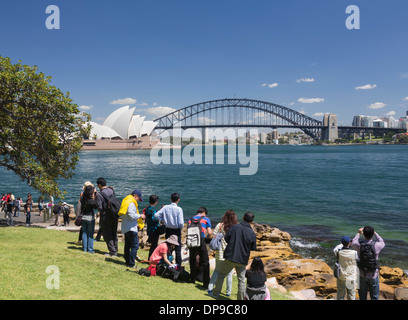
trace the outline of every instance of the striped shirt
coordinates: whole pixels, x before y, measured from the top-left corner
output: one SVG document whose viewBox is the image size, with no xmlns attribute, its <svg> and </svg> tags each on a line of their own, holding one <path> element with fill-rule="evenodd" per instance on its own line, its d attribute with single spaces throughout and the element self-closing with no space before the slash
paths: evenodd
<svg viewBox="0 0 408 320">
<path fill-rule="evenodd" d="M 210 218 L 205 217 L 200 214 L 198 214 L 193 217 L 194 221 L 195 220 L 201 219 L 200 224 L 201 222 L 201 236 L 204 237 L 205 237 L 205 233 L 207 229 L 207 228 L 211 228 L 211 223 L 209 219 Z M 191 222 L 191 218 L 188 222 L 189 225 Z"/>
</svg>

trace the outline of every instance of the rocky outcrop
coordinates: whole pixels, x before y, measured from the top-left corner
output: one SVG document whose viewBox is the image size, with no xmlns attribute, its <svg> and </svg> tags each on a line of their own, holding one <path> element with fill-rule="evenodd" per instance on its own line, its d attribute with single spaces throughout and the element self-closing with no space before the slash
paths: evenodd
<svg viewBox="0 0 408 320">
<path fill-rule="evenodd" d="M 291 292 L 296 292 L 296 297 L 303 296 L 299 293 L 309 292 L 306 296 L 314 298 L 310 295 L 310 290 L 314 291 L 317 298 L 322 299 L 335 299 L 337 290 L 337 282 L 332 269 L 328 264 L 321 260 L 317 259 L 306 259 L 295 253 L 290 246 L 290 242 L 291 238 L 290 234 L 264 224 L 260 224 L 254 223 L 252 227 L 257 236 L 257 251 L 251 252 L 250 260 L 257 256 L 262 258 L 268 278 L 269 286 L 278 288 L 282 291 L 282 287 Z M 383 299 L 403 299 L 407 297 L 408 283 L 408 278 L 402 269 L 398 268 L 380 267 L 380 297 Z"/>
</svg>

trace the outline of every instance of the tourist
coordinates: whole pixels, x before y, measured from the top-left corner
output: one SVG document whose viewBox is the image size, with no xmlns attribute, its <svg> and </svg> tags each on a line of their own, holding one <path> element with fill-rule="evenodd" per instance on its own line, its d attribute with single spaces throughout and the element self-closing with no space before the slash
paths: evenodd
<svg viewBox="0 0 408 320">
<path fill-rule="evenodd" d="M 145 215 L 139 213 L 138 206 L 139 201 L 143 202 L 142 195 L 140 190 L 134 190 L 131 194 L 125 197 L 122 201 L 120 209 L 118 215 L 122 217 L 121 230 L 124 237 L 125 242 L 124 249 L 124 256 L 126 264 L 127 270 L 134 269 L 135 267 L 135 260 L 141 261 L 137 256 L 137 252 L 139 248 L 138 221 L 140 218 L 145 219 Z"/>
<path fill-rule="evenodd" d="M 61 226 L 60 221 L 60 216 L 62 209 L 62 205 L 60 201 L 59 203 L 55 205 L 53 209 L 53 214 L 54 212 L 55 218 L 54 225 L 59 227 Z"/>
<path fill-rule="evenodd" d="M 179 245 L 176 246 L 175 251 L 176 259 L 176 263 L 181 266 L 182 262 L 181 251 L 181 232 L 184 226 L 184 221 L 183 212 L 182 208 L 177 205 L 180 201 L 180 195 L 177 193 L 173 193 L 171 196 L 171 204 L 166 205 L 157 212 L 155 216 L 158 220 L 163 222 L 166 227 L 166 231 L 165 235 L 166 239 L 173 235 L 177 235 Z"/>
<path fill-rule="evenodd" d="M 42 196 L 40 196 L 38 200 L 39 216 L 42 216 L 42 212 L 44 209 L 44 201 Z"/>
<path fill-rule="evenodd" d="M 357 263 L 358 256 L 356 251 L 351 248 L 351 240 L 349 236 L 346 235 L 341 238 L 341 243 L 334 248 L 334 253 L 340 266 L 340 270 L 339 275 L 337 279 L 337 300 L 344 300 L 345 295 L 347 295 L 347 300 L 355 300 L 355 296 L 357 287 L 357 278 L 358 274 Z"/>
<path fill-rule="evenodd" d="M 171 235 L 170 237 L 165 240 L 166 241 L 162 243 L 156 247 L 149 260 L 149 264 L 155 266 L 159 265 L 160 264 L 165 264 L 168 266 L 172 266 L 173 258 L 171 254 L 175 249 L 178 246 L 180 246 L 180 243 L 178 241 L 178 237 L 175 235 Z"/>
<path fill-rule="evenodd" d="M 190 224 L 194 221 L 200 221 L 201 229 L 201 233 L 200 246 L 198 247 L 189 248 L 190 277 L 190 282 L 195 284 L 197 273 L 196 256 L 198 255 L 200 259 L 200 263 L 202 267 L 203 275 L 203 285 L 204 289 L 208 289 L 210 279 L 210 275 L 209 260 L 207 246 L 205 240 L 206 232 L 208 236 L 212 235 L 211 223 L 208 217 L 207 218 L 208 212 L 205 207 L 201 207 L 197 209 L 197 214 L 191 218 L 187 223 Z"/>
<path fill-rule="evenodd" d="M 224 261 L 224 251 L 227 245 L 227 244 L 224 238 L 230 227 L 238 223 L 236 215 L 233 210 L 227 210 L 221 219 L 221 222 L 217 224 L 214 230 L 213 234 L 216 235 L 220 232 L 223 236 L 220 250 L 215 250 L 215 269 L 211 277 L 208 289 L 209 294 L 211 294 L 213 288 L 216 281 L 218 275 L 217 266 L 219 266 L 220 262 Z M 226 277 L 226 295 L 229 296 L 231 295 L 233 270 L 231 270 Z"/>
<path fill-rule="evenodd" d="M 24 213 L 26 216 L 26 227 L 31 226 L 31 208 L 30 204 L 27 200 L 24 206 Z"/>
<path fill-rule="evenodd" d="M 248 263 L 250 252 L 252 250 L 256 250 L 256 236 L 250 225 L 254 219 L 254 214 L 251 212 L 246 212 L 241 223 L 231 226 L 224 238 L 227 243 L 224 253 L 225 260 L 219 263 L 217 279 L 215 285 L 215 287 L 210 295 L 216 298 L 219 297 L 222 287 L 224 279 L 235 267 L 237 273 L 238 281 L 238 300 L 244 300 L 245 290 L 245 276 L 246 266 Z"/>
<path fill-rule="evenodd" d="M 87 185 L 84 190 L 80 201 L 81 205 L 82 225 L 82 247 L 84 252 L 94 253 L 93 237 L 95 225 L 95 215 L 94 210 L 98 208 L 96 197 L 96 191 L 93 185 Z"/>
<path fill-rule="evenodd" d="M 154 216 L 157 211 L 156 211 L 155 207 L 158 203 L 159 197 L 156 195 L 151 195 L 149 198 L 149 205 L 145 209 L 146 220 L 147 228 L 148 242 L 150 243 L 150 247 L 148 256 L 148 260 L 149 260 L 153 252 L 157 247 L 160 235 L 165 232 L 165 226 L 160 224 L 160 221 Z"/>
<path fill-rule="evenodd" d="M 264 270 L 264 265 L 260 257 L 255 257 L 252 262 L 249 270 L 247 270 L 245 276 L 247 279 L 247 284 L 245 294 L 245 300 L 270 300 L 270 294 L 269 290 L 265 285 L 267 278 L 267 276 Z"/>
<path fill-rule="evenodd" d="M 20 212 L 21 204 L 22 202 L 20 197 L 16 197 L 18 198 L 14 201 L 13 205 L 14 207 L 14 217 L 18 217 L 20 216 Z"/>
<path fill-rule="evenodd" d="M 351 246 L 357 251 L 359 260 L 357 264 L 359 268 L 359 300 L 367 300 L 367 294 L 369 291 L 371 300 L 379 300 L 379 266 L 378 261 L 379 255 L 385 244 L 383 239 L 375 231 L 373 227 L 369 226 L 365 226 L 364 228 L 360 228 L 354 238 L 353 238 Z M 372 240 L 374 235 L 377 240 Z M 365 238 L 360 240 L 361 235 Z"/>
<path fill-rule="evenodd" d="M 118 239 L 117 235 L 118 221 L 118 216 L 110 214 L 107 210 L 108 199 L 115 195 L 114 194 L 113 188 L 107 186 L 106 180 L 102 177 L 97 179 L 97 185 L 100 190 L 97 197 L 98 209 L 100 216 L 100 226 L 102 226 L 103 237 L 109 252 L 105 255 L 112 257 L 117 257 L 118 249 Z"/>
<path fill-rule="evenodd" d="M 13 206 L 14 199 L 14 195 L 10 193 L 7 198 L 6 201 L 5 207 L 6 213 L 6 221 L 8 226 L 14 226 L 12 210 Z"/>
<path fill-rule="evenodd" d="M 65 202 L 63 202 L 62 205 L 62 211 L 64 224 L 63 224 L 65 227 L 68 223 L 68 226 L 70 221 L 69 217 L 69 214 L 70 210 L 68 204 Z"/>
<path fill-rule="evenodd" d="M 32 197 L 30 193 L 29 194 L 28 192 L 27 197 L 26 203 L 29 203 L 30 209 L 30 213 L 32 210 L 33 202 Z"/>
<path fill-rule="evenodd" d="M 81 215 L 82 206 L 81 205 L 81 200 L 84 191 L 87 186 L 91 186 L 94 187 L 94 186 L 90 181 L 86 181 L 83 186 L 82 191 L 80 194 L 77 205 L 75 213 L 76 214 L 76 218 Z M 78 242 L 77 240 L 76 244 L 81 244 L 82 240 L 82 224 L 79 231 Z"/>
</svg>

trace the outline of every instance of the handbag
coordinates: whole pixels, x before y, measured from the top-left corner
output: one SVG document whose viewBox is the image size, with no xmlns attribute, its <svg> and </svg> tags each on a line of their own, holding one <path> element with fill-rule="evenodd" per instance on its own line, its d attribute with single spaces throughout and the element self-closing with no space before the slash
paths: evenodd
<svg viewBox="0 0 408 320">
<path fill-rule="evenodd" d="M 340 275 L 340 271 L 341 269 L 339 261 L 339 252 L 337 252 L 337 260 L 334 267 L 333 273 L 334 277 L 338 279 Z"/>
<path fill-rule="evenodd" d="M 220 250 L 222 245 L 223 234 L 220 232 L 218 232 L 216 236 L 216 237 L 213 238 L 209 244 L 210 249 L 216 251 L 216 250 Z"/>
<path fill-rule="evenodd" d="M 76 219 L 74 223 L 76 226 L 81 226 L 82 224 L 82 215 L 79 215 Z"/>
</svg>

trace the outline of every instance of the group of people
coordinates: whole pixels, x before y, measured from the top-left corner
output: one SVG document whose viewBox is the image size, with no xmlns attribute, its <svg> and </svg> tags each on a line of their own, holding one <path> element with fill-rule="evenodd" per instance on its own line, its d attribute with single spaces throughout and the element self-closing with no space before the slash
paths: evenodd
<svg viewBox="0 0 408 320">
<path fill-rule="evenodd" d="M 136 261 L 142 261 L 137 254 L 139 247 L 139 232 L 146 226 L 150 249 L 148 255 L 149 268 L 154 268 L 159 265 L 164 264 L 171 268 L 182 267 L 182 231 L 185 227 L 183 209 L 178 205 L 181 199 L 178 193 L 171 194 L 170 199 L 171 203 L 158 208 L 159 196 L 151 195 L 146 206 L 142 210 L 139 205 L 143 200 L 141 191 L 136 189 L 123 199 L 117 214 L 113 214 L 116 200 L 115 192 L 112 187 L 108 187 L 105 178 L 98 178 L 96 182 L 99 193 L 90 181 L 85 182 L 78 204 L 78 214 L 82 221 L 81 227 L 82 247 L 85 252 L 94 253 L 93 240 L 96 212 L 100 215 L 100 228 L 97 238 L 101 232 L 109 252 L 105 254 L 110 257 L 116 257 L 118 253 L 118 241 L 117 232 L 119 216 L 121 220 L 121 231 L 124 236 L 124 257 L 127 270 L 136 269 Z M 208 294 L 213 297 L 219 297 L 223 286 L 224 279 L 227 278 L 227 295 L 231 295 L 232 277 L 233 268 L 237 271 L 238 283 L 238 299 L 270 299 L 269 290 L 265 286 L 266 278 L 262 260 L 258 258 L 254 259 L 249 269 L 245 268 L 248 263 L 251 250 L 256 250 L 256 236 L 250 225 L 254 219 L 254 215 L 251 211 L 245 213 L 240 223 L 234 210 L 227 210 L 213 232 L 207 209 L 200 206 L 195 215 L 188 220 L 187 227 L 194 221 L 198 220 L 201 227 L 201 235 L 198 246 L 185 249 L 185 254 L 189 253 L 190 273 L 190 282 L 195 283 L 199 269 L 202 276 L 203 289 L 208 290 Z M 207 246 L 211 238 L 215 237 L 219 232 L 222 236 L 222 245 L 216 252 L 216 265 L 214 273 L 210 276 L 209 256 Z M 159 237 L 164 234 L 166 240 L 159 245 Z"/>
<path fill-rule="evenodd" d="M 385 244 L 383 238 L 376 232 L 372 226 L 364 226 L 366 227 L 360 228 L 353 239 L 346 235 L 341 238 L 341 243 L 333 249 L 336 256 L 337 264 L 335 268 L 335 275 L 337 278 L 337 300 L 343 300 L 347 295 L 347 300 L 355 300 L 357 289 L 360 300 L 367 300 L 368 292 L 370 295 L 370 300 L 379 300 L 379 266 L 378 261 L 379 255 Z"/>
</svg>

